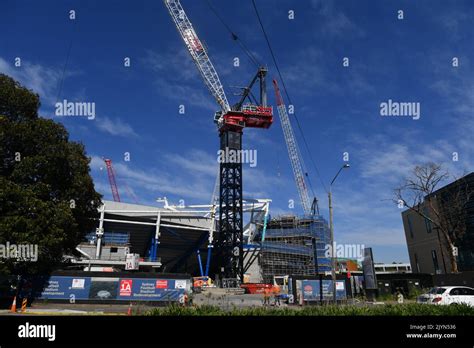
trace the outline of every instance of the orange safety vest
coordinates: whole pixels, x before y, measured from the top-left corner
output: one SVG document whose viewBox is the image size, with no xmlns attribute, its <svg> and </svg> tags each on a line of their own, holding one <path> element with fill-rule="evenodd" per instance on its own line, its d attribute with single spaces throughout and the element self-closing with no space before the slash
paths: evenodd
<svg viewBox="0 0 474 348">
<path fill-rule="evenodd" d="M 264 295 L 265 297 L 269 297 L 271 293 L 271 290 L 269 288 L 265 288 L 264 291 Z"/>
</svg>

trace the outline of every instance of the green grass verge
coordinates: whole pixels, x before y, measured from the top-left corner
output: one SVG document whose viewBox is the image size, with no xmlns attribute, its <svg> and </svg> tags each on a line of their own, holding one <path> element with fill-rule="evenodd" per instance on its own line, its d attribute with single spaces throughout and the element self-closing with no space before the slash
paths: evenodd
<svg viewBox="0 0 474 348">
<path fill-rule="evenodd" d="M 336 306 L 332 305 L 324 306 L 310 306 L 291 308 L 266 308 L 262 307 L 244 308 L 233 308 L 229 310 L 225 310 L 215 306 L 210 306 L 206 305 L 193 307 L 184 307 L 173 305 L 162 308 L 156 308 L 144 313 L 144 315 L 151 316 L 437 316 L 441 315 L 454 316 L 459 316 L 474 315 L 474 308 L 464 305 L 439 306 L 422 304 L 386 304 L 387 305 L 355 306 Z"/>
</svg>

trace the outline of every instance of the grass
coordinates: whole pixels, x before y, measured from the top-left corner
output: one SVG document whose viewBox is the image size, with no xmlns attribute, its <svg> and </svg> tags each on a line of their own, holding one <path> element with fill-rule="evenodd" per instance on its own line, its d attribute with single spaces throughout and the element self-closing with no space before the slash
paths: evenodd
<svg viewBox="0 0 474 348">
<path fill-rule="evenodd" d="M 384 305 L 358 306 L 346 305 L 348 306 L 336 306 L 332 305 L 322 306 L 289 307 L 281 308 L 267 308 L 263 307 L 241 308 L 234 307 L 230 310 L 225 310 L 216 306 L 202 305 L 204 306 L 184 307 L 173 305 L 162 308 L 156 308 L 144 313 L 144 315 L 151 316 L 442 316 L 470 316 L 474 315 L 474 308 L 464 305 L 441 306 L 422 304 L 388 304 Z"/>
</svg>

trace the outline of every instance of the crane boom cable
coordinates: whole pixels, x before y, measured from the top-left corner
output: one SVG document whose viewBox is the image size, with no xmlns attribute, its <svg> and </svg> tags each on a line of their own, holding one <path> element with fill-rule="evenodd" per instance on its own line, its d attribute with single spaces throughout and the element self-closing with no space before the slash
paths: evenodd
<svg viewBox="0 0 474 348">
<path fill-rule="evenodd" d="M 219 14 L 213 5 L 212 5 L 210 0 L 207 0 L 207 2 L 208 6 L 215 15 L 224 26 L 231 35 L 234 40 L 237 41 L 241 48 L 248 57 L 257 67 L 261 66 L 260 62 L 258 61 L 252 53 L 247 47 L 241 39 L 235 33 Z"/>
<path fill-rule="evenodd" d="M 74 35 L 76 31 L 76 28 L 75 19 L 72 23 L 71 35 L 68 47 L 66 53 L 66 59 L 61 72 L 61 76 L 58 83 L 57 92 L 56 102 L 59 102 L 59 99 L 61 96 L 62 91 L 65 77 L 67 68 L 69 63 L 70 56 L 73 44 Z"/>
<path fill-rule="evenodd" d="M 259 23 L 261 28 L 268 47 L 273 61 L 281 82 L 282 82 L 282 86 L 288 101 L 291 105 L 292 103 L 290 96 L 287 90 L 286 85 L 281 72 L 269 39 L 260 16 L 258 9 L 256 5 L 255 0 L 251 0 Z M 313 159 L 313 158 L 299 121 L 295 113 L 294 112 L 294 117 L 297 123 L 298 128 L 302 137 L 306 150 L 308 153 L 311 162 L 316 172 L 325 191 L 328 192 L 327 188 Z M 309 176 L 307 176 L 310 187 L 312 187 Z"/>
</svg>

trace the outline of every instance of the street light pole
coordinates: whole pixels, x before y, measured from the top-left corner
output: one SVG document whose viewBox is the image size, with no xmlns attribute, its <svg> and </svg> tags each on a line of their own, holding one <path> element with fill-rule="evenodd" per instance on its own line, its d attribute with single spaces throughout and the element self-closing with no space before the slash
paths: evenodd
<svg viewBox="0 0 474 348">
<path fill-rule="evenodd" d="M 333 291 L 333 302 L 336 303 L 336 263 L 334 243 L 334 234 L 333 217 L 332 194 L 332 186 L 338 176 L 343 169 L 351 167 L 346 162 L 339 170 L 331 182 L 329 188 L 328 196 L 329 210 L 330 239 L 331 247 L 331 271 Z"/>
<path fill-rule="evenodd" d="M 332 194 L 332 184 L 329 188 L 328 196 L 329 206 L 329 222 L 330 232 L 331 254 L 331 272 L 333 287 L 333 302 L 336 303 L 336 274 L 335 267 L 336 269 L 335 260 L 334 240 L 333 219 Z"/>
</svg>

